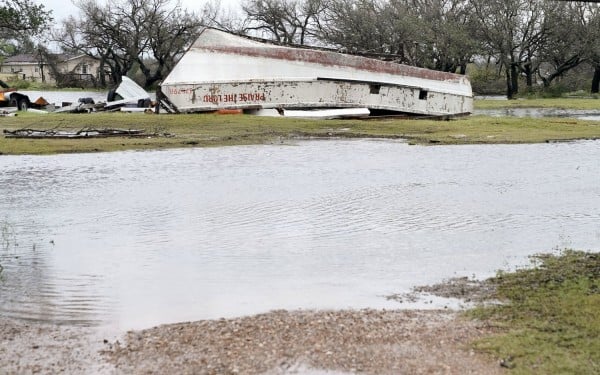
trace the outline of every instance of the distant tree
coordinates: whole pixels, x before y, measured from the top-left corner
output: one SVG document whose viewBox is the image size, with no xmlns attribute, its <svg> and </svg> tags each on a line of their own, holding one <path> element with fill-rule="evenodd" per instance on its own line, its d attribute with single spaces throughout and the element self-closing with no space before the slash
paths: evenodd
<svg viewBox="0 0 600 375">
<path fill-rule="evenodd" d="M 99 59 L 101 71 L 109 71 L 112 83 L 117 83 L 135 67 L 139 67 L 144 77 L 143 85 L 148 88 L 166 76 L 177 60 L 195 39 L 199 30 L 201 23 L 197 16 L 183 9 L 179 3 L 172 6 L 170 0 L 117 0 L 101 5 L 94 1 L 80 0 L 77 5 L 81 12 L 80 18 L 69 17 L 63 24 L 55 39 L 66 49 L 80 52 Z M 100 79 L 104 80 L 104 74 L 100 74 Z"/>
<path fill-rule="evenodd" d="M 47 28 L 52 21 L 51 11 L 45 9 L 44 5 L 32 3 L 30 0 L 12 0 L 4 3 L 4 5 L 0 5 L 0 32 L 5 39 L 7 35 L 12 36 L 22 34 L 35 35 Z"/>
<path fill-rule="evenodd" d="M 413 0 L 414 14 L 419 20 L 419 33 L 418 43 L 419 51 L 422 61 L 421 65 L 431 69 L 449 72 L 457 72 L 465 74 L 467 65 L 478 52 L 479 42 L 472 36 L 476 25 L 472 13 L 472 3 L 468 0 Z"/>
<path fill-rule="evenodd" d="M 35 43 L 30 39 L 43 31 L 49 28 L 53 20 L 51 11 L 45 9 L 44 5 L 35 4 L 28 0 L 12 0 L 0 5 L 0 54 L 7 55 L 18 53 L 32 52 L 35 48 Z"/>
<path fill-rule="evenodd" d="M 589 4 L 588 13 L 588 21 L 587 25 L 588 35 L 588 48 L 586 48 L 588 58 L 594 69 L 594 73 L 592 81 L 591 90 L 592 93 L 600 93 L 600 5 L 596 4 Z"/>
<path fill-rule="evenodd" d="M 528 83 L 532 83 L 532 79 L 534 72 L 531 67 L 542 46 L 547 34 L 548 28 L 545 18 L 545 6 L 547 2 L 543 0 L 471 0 L 473 5 L 473 13 L 477 20 L 477 32 L 474 36 L 482 41 L 488 52 L 492 54 L 505 70 L 506 80 L 506 94 L 509 99 L 519 92 L 519 77 L 524 71 L 528 78 Z"/>
<path fill-rule="evenodd" d="M 467 64 L 477 52 L 478 44 L 472 36 L 475 21 L 471 16 L 471 5 L 469 0 L 331 0 L 321 19 L 321 36 L 327 42 L 349 51 L 385 54 L 390 58 L 398 62 L 450 72 L 465 72 Z"/>
<path fill-rule="evenodd" d="M 203 11 L 203 19 L 206 25 L 237 34 L 246 34 L 250 21 L 247 17 L 240 17 L 235 11 L 230 8 L 223 7 L 222 3 L 217 0 L 211 0 L 205 4 Z"/>
<path fill-rule="evenodd" d="M 582 3 L 564 2 L 554 2 L 546 10 L 546 22 L 548 26 L 548 30 L 545 41 L 540 50 L 539 60 L 537 62 L 538 67 L 543 65 L 543 69 L 538 69 L 538 74 L 545 87 L 549 87 L 553 80 L 563 75 L 568 71 L 576 67 L 586 60 L 587 51 L 589 47 L 588 36 L 588 16 L 587 5 Z"/>
<path fill-rule="evenodd" d="M 349 52 L 358 53 L 386 54 L 390 58 L 398 62 L 419 65 L 419 60 L 415 51 L 415 43 L 419 36 L 419 20 L 414 17 L 411 6 L 407 0 L 376 1 L 370 0 L 332 0 L 322 16 L 320 35 L 325 42 L 336 46 L 340 49 Z"/>
<path fill-rule="evenodd" d="M 246 23 L 243 31 L 247 33 L 258 32 L 263 34 L 267 37 L 279 42 L 286 44 L 298 44 L 303 45 L 307 43 L 309 38 L 316 36 L 316 31 L 319 27 L 319 17 L 326 7 L 327 0 L 247 0 L 241 5 L 246 18 Z"/>
<path fill-rule="evenodd" d="M 197 38 L 202 23 L 196 15 L 182 8 L 180 3 L 173 7 L 167 7 L 169 0 L 146 1 L 142 10 L 144 14 L 142 18 L 142 29 L 147 39 L 145 52 L 150 58 L 146 59 L 144 55 L 138 55 L 136 60 L 145 78 L 145 87 L 150 87 L 165 78 L 175 65 L 177 61 Z M 152 64 L 146 64 L 150 60 Z"/>
</svg>

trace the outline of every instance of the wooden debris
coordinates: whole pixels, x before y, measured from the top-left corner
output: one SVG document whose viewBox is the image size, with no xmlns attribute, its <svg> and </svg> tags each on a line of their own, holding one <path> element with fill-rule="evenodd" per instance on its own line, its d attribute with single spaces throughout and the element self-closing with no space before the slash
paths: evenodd
<svg viewBox="0 0 600 375">
<path fill-rule="evenodd" d="M 127 137 L 140 137 L 155 136 L 158 134 L 146 134 L 145 130 L 127 129 L 104 129 L 84 128 L 77 131 L 63 131 L 55 129 L 45 129 L 39 130 L 33 129 L 3 130 L 5 138 L 30 138 L 34 139 L 49 138 L 69 139 L 86 138 Z"/>
</svg>

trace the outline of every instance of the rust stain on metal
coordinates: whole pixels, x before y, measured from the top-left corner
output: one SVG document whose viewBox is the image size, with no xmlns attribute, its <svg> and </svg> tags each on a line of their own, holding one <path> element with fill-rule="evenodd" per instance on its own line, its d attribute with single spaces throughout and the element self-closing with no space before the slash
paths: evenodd
<svg viewBox="0 0 600 375">
<path fill-rule="evenodd" d="M 303 49 L 295 49 L 282 47 L 274 48 L 244 47 L 210 47 L 205 50 L 216 52 L 238 55 L 277 59 L 282 60 L 315 63 L 327 66 L 343 66 L 366 71 L 414 77 L 442 81 L 458 81 L 465 77 L 458 74 L 436 71 L 369 58 L 326 51 Z"/>
<path fill-rule="evenodd" d="M 421 114 L 443 115 L 472 112 L 472 94 L 469 79 L 461 75 L 430 70 L 359 56 L 342 54 L 329 50 L 307 49 L 268 45 L 250 41 L 218 30 L 206 29 L 189 51 L 163 82 L 161 88 L 172 105 L 182 112 L 203 111 L 226 108 L 230 109 L 269 108 L 305 108 L 309 109 L 351 107 Z"/>
</svg>

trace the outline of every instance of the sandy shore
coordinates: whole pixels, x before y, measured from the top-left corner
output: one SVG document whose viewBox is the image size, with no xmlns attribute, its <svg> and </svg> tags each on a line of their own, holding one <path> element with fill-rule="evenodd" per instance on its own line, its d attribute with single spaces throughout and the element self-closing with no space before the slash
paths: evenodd
<svg viewBox="0 0 600 375">
<path fill-rule="evenodd" d="M 0 373 L 17 374 L 48 373 L 89 374 L 269 374 L 339 374 L 356 373 L 379 374 L 419 373 L 462 374 L 501 373 L 497 361 L 474 352 L 468 348 L 471 341 L 487 333 L 488 329 L 482 324 L 460 318 L 454 311 L 401 311 L 360 310 L 356 311 L 275 311 L 264 314 L 234 319 L 213 320 L 164 325 L 141 331 L 128 332 L 122 339 L 112 342 L 103 339 L 90 328 L 57 326 L 22 322 L 0 317 Z"/>
</svg>

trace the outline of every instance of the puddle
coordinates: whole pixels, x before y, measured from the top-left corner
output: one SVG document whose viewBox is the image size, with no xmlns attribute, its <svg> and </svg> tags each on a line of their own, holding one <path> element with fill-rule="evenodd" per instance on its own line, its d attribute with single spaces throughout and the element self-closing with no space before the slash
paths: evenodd
<svg viewBox="0 0 600 375">
<path fill-rule="evenodd" d="M 0 156 L 0 226 L 8 239 L 0 249 L 0 263 L 4 267 L 0 282 L 0 315 L 19 318 L 52 322 L 118 327 L 123 329 L 144 328 L 161 323 L 238 316 L 282 308 L 401 308 L 407 305 L 385 299 L 387 295 L 409 291 L 413 286 L 432 284 L 453 276 L 489 276 L 497 269 L 526 263 L 527 254 L 567 247 L 596 251 L 600 246 L 600 142 L 586 142 L 531 145 L 409 146 L 403 142 L 368 140 L 304 141 L 295 146 L 248 146 L 202 149 L 43 156 Z"/>
</svg>

